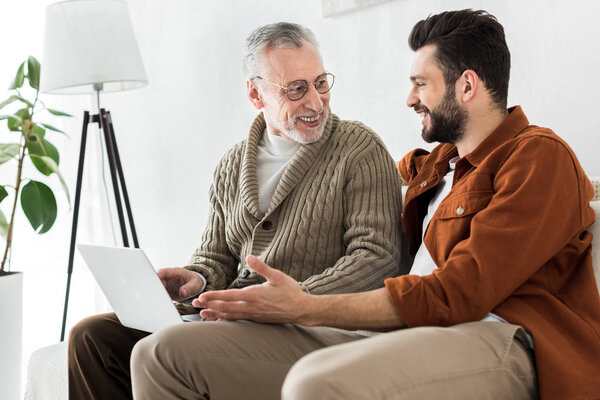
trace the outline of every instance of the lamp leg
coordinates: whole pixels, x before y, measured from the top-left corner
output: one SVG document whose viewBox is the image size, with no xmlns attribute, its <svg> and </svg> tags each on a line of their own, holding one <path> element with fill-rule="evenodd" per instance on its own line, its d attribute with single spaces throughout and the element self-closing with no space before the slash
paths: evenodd
<svg viewBox="0 0 600 400">
<path fill-rule="evenodd" d="M 73 217 L 69 256 L 68 266 L 67 275 L 68 273 L 67 281 L 63 314 L 61 333 L 60 341 L 64 341 L 68 306 L 72 271 L 73 267 L 74 255 L 78 221 L 80 200 L 82 181 L 87 135 L 87 130 L 90 116 L 88 111 L 85 111 L 84 114 L 80 150 L 78 167 Z"/>
<path fill-rule="evenodd" d="M 112 145 L 114 152 L 114 156 L 121 188 L 126 209 L 133 242 L 135 248 L 139 248 L 139 245 L 136 231 L 133 216 L 129 199 L 127 191 L 121 162 L 111 117 L 110 112 L 111 111 L 107 111 L 108 119 L 108 125 L 110 133 L 110 137 L 112 141 Z"/>
<path fill-rule="evenodd" d="M 100 111 L 100 120 L 105 140 L 113 188 L 114 194 L 122 237 L 124 247 L 129 247 L 129 242 L 125 222 L 121 200 L 121 194 L 119 188 L 119 184 L 117 180 L 116 163 L 114 150 L 109 125 L 109 116 L 103 107 Z"/>
<path fill-rule="evenodd" d="M 111 118 L 110 113 L 100 108 L 100 113 L 93 116 L 93 122 L 98 122 L 103 132 L 107 150 L 107 154 L 120 226 L 123 240 L 124 247 L 129 247 L 128 237 L 121 200 L 121 191 L 122 191 L 128 216 L 133 241 L 136 248 L 140 247 L 139 246 L 130 204 L 126 188 L 125 181 Z M 79 210 L 83 171 L 88 124 L 90 123 L 90 117 L 89 112 L 85 111 L 84 114 L 77 180 L 72 228 L 69 258 L 67 283 L 60 341 L 64 341 L 71 279 L 73 267 L 74 256 Z"/>
</svg>

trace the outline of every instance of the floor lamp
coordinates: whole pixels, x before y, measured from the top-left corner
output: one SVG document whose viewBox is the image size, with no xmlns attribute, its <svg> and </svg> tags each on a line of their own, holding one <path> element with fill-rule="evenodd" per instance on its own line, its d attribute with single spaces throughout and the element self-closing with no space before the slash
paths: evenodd
<svg viewBox="0 0 600 400">
<path fill-rule="evenodd" d="M 84 111 L 77 177 L 67 275 L 65 298 L 60 341 L 64 340 L 76 238 L 88 124 L 97 123 L 103 135 L 123 243 L 126 248 L 130 246 L 127 229 L 128 222 L 134 248 L 139 246 L 132 213 L 127 191 L 110 112 L 100 106 L 100 93 L 128 90 L 142 87 L 148 83 L 126 3 L 121 0 L 70 0 L 49 5 L 46 10 L 46 17 L 41 82 L 41 92 L 56 94 L 95 94 L 98 113 L 90 115 L 89 111 Z M 124 214 L 123 202 L 128 217 L 126 222 Z"/>
</svg>

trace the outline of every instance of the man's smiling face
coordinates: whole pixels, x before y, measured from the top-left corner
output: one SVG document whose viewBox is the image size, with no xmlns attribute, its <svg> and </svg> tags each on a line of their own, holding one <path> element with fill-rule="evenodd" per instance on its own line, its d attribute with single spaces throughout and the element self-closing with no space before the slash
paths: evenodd
<svg viewBox="0 0 600 400">
<path fill-rule="evenodd" d="M 299 48 L 266 48 L 261 58 L 262 64 L 263 78 L 286 87 L 293 81 L 304 80 L 310 83 L 306 93 L 300 100 L 293 101 L 288 98 L 284 89 L 256 79 L 254 84 L 258 85 L 264 115 L 270 133 L 282 136 L 292 141 L 304 144 L 315 142 L 321 137 L 329 112 L 329 106 L 330 92 L 319 94 L 312 82 L 325 72 L 320 55 L 313 45 L 305 41 L 303 46 Z"/>
<path fill-rule="evenodd" d="M 442 71 L 435 57 L 436 45 L 428 45 L 416 50 L 413 62 L 410 79 L 412 83 L 412 88 L 407 99 L 407 106 L 412 107 L 422 118 L 422 137 L 426 142 L 455 143 L 463 136 L 468 116 L 465 110 L 461 108 L 456 98 L 454 82 L 446 85 Z"/>
</svg>

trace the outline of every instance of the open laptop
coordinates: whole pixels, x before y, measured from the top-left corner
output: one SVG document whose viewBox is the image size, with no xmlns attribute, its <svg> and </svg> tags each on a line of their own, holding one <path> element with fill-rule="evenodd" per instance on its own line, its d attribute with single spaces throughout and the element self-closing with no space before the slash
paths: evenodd
<svg viewBox="0 0 600 400">
<path fill-rule="evenodd" d="M 123 248 L 78 244 L 78 249 L 115 312 L 120 321 L 124 326 L 153 333 L 169 326 L 188 321 L 201 321 L 200 315 L 196 314 L 181 316 L 177 310 L 151 263 L 141 249 L 133 248 Z"/>
</svg>

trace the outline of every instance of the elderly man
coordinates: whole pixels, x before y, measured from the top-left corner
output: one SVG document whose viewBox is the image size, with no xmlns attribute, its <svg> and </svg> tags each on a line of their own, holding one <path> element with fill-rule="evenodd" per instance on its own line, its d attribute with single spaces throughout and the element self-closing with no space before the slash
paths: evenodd
<svg viewBox="0 0 600 400">
<path fill-rule="evenodd" d="M 177 398 L 248 399 L 313 399 L 600 399 L 600 300 L 593 276 L 590 233 L 586 231 L 595 219 L 589 203 L 594 191 L 571 148 L 550 129 L 530 125 L 521 107 L 506 108 L 511 58 L 502 27 L 494 17 L 482 11 L 462 10 L 434 15 L 416 24 L 408 41 L 415 54 L 410 78 L 412 85 L 406 104 L 422 116 L 422 137 L 429 142 L 442 142 L 430 152 L 419 150 L 409 153 L 398 165 L 408 187 L 403 218 L 414 258 L 411 274 L 387 279 L 386 287 L 362 293 L 315 296 L 301 291 L 293 279 L 251 255 L 247 261 L 253 270 L 267 278 L 266 284 L 239 289 L 203 293 L 194 304 L 205 308 L 200 315 L 209 318 L 253 320 L 272 324 L 238 321 L 202 322 L 202 339 L 194 345 L 194 361 L 181 361 L 187 345 L 162 348 L 159 342 L 179 333 L 168 329 L 139 343 L 132 355 L 134 394 L 141 399 Z M 366 329 L 370 331 L 343 330 L 324 326 L 351 329 Z"/>
<path fill-rule="evenodd" d="M 360 123 L 340 120 L 329 108 L 330 91 L 335 77 L 325 70 L 314 36 L 308 29 L 294 24 L 280 23 L 261 27 L 248 36 L 245 60 L 248 96 L 251 103 L 262 112 L 253 123 L 248 138 L 227 152 L 217 167 L 210 193 L 209 220 L 200 246 L 186 268 L 168 268 L 159 271 L 159 275 L 174 301 L 189 302 L 202 292 L 231 288 L 241 288 L 264 282 L 262 277 L 246 267 L 245 260 L 249 254 L 255 254 L 296 281 L 296 285 L 306 293 L 317 294 L 357 292 L 382 287 L 384 278 L 399 275 L 400 217 L 400 179 L 394 163 L 377 135 Z M 69 342 L 69 389 L 71 398 L 119 399 L 131 397 L 129 359 L 133 345 L 149 333 L 124 328 L 112 313 L 85 319 L 72 329 Z M 193 343 L 207 340 L 199 330 L 191 341 L 185 334 L 174 341 L 190 343 L 189 361 L 195 359 Z M 162 342 L 160 346 L 171 347 L 170 342 Z"/>
</svg>

